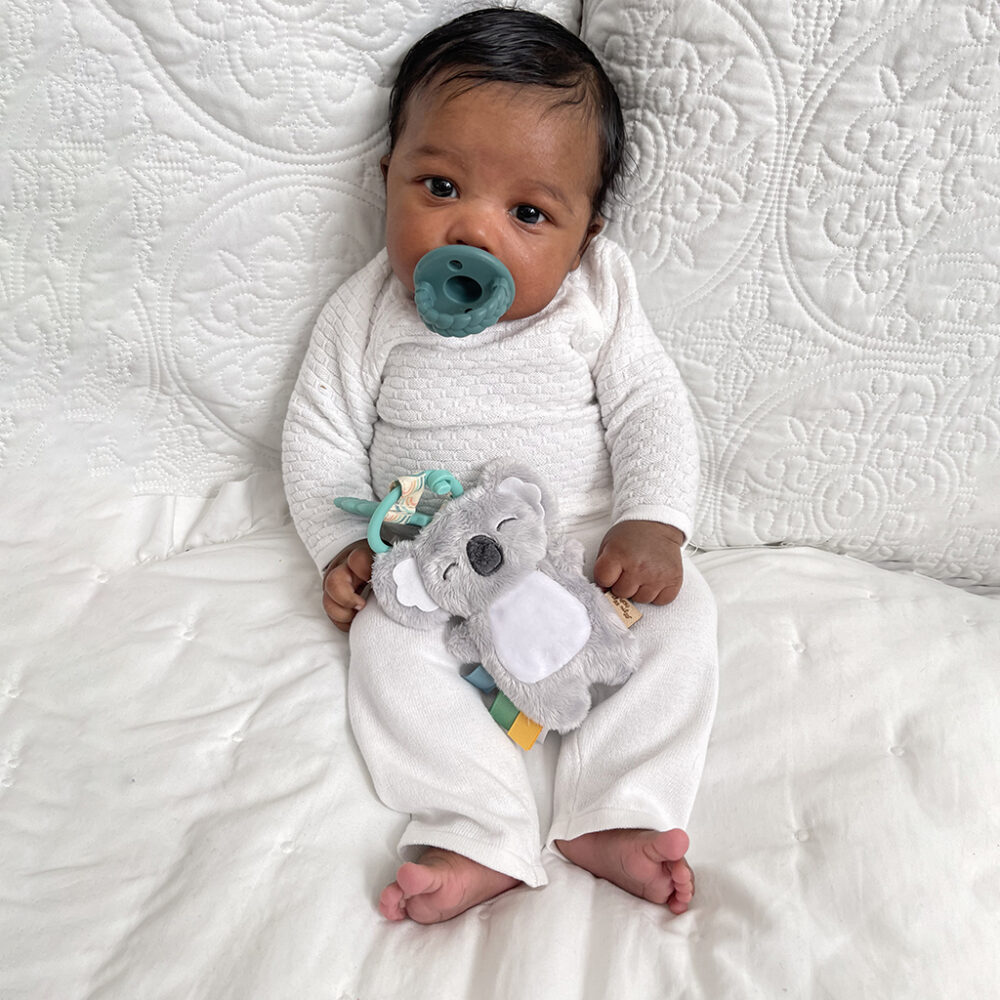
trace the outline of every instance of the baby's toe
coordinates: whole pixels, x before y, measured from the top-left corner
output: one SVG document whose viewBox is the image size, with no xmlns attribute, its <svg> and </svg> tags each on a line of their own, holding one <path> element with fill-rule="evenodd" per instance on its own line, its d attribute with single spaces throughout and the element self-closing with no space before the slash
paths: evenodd
<svg viewBox="0 0 1000 1000">
<path fill-rule="evenodd" d="M 379 912 L 387 919 L 391 921 L 399 921 L 405 919 L 406 914 L 404 893 L 398 884 L 394 882 L 385 888 L 379 898 Z"/>
<path fill-rule="evenodd" d="M 670 909 L 675 913 L 681 913 L 686 911 L 693 898 L 695 890 L 693 873 L 689 865 L 683 859 L 671 865 L 674 887 L 672 895 L 668 903 Z"/>
</svg>

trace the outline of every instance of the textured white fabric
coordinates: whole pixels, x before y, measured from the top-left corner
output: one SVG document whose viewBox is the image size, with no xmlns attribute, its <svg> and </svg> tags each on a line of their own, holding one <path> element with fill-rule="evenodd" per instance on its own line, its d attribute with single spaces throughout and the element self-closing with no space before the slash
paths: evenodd
<svg viewBox="0 0 1000 1000">
<path fill-rule="evenodd" d="M 545 889 L 519 889 L 436 929 L 387 924 L 375 909 L 375 892 L 393 877 L 405 820 L 379 803 L 347 722 L 347 644 L 319 610 L 314 566 L 288 523 L 282 524 L 279 481 L 237 484 L 218 505 L 129 497 L 124 489 L 60 495 L 26 475 L 6 478 L 0 544 L 5 625 L 0 634 L 0 963 L 3 1000 L 91 997 L 95 1000 L 270 1000 L 285 996 L 405 1000 L 518 996 L 526 983 L 551 1000 L 601 1000 L 620 995 L 691 1000 L 761 996 L 935 1000 L 1000 996 L 1000 953 L 995 949 L 1000 719 L 1000 603 L 917 576 L 807 549 L 732 550 L 695 557 L 719 604 L 721 670 L 719 703 L 701 787 L 689 823 L 698 893 L 694 909 L 677 919 L 545 853 Z M 527 763 L 541 830 L 552 830 L 553 771 L 568 741 L 550 736 L 538 751 L 515 753 Z"/>
<path fill-rule="evenodd" d="M 802 0 L 794 4 L 586 0 L 582 28 L 622 90 L 637 166 L 610 229 L 636 264 L 643 303 L 692 394 L 704 462 L 696 541 L 709 546 L 782 542 L 830 547 L 967 585 L 1000 582 L 1000 269 L 992 249 L 1000 242 L 997 52 L 1000 21 L 991 0 L 893 3 Z M 380 247 L 387 93 L 401 54 L 420 33 L 467 4 L 421 0 L 216 4 L 7 0 L 0 10 L 5 65 L 0 77 L 0 302 L 0 460 L 6 468 L 56 467 L 63 476 L 124 478 L 135 493 L 209 497 L 226 483 L 278 467 L 282 418 L 311 328 L 328 295 Z M 555 0 L 535 6 L 578 28 L 580 3 Z"/>
<path fill-rule="evenodd" d="M 382 243 L 383 181 L 377 160 L 386 151 L 388 92 L 403 54 L 418 36 L 470 6 L 467 0 L 406 0 L 319 2 L 149 0 L 5 0 L 0 6 L 0 315 L 0 462 L 12 469 L 43 463 L 80 477 L 124 479 L 133 493 L 209 497 L 228 482 L 278 468 L 282 420 L 312 324 L 329 291 L 369 260 Z M 523 4 L 579 29 L 579 0 L 530 0 Z"/>
<path fill-rule="evenodd" d="M 718 669 L 714 599 L 696 567 L 688 561 L 682 594 L 669 606 L 644 608 L 643 618 L 631 628 L 640 649 L 640 669 L 619 689 L 594 707 L 577 731 L 562 740 L 551 794 L 544 805 L 553 818 L 549 828 L 540 826 L 524 754 L 488 714 L 477 690 L 460 676 L 461 664 L 445 651 L 445 626 L 421 632 L 394 623 L 372 598 L 355 620 L 350 631 L 349 695 L 352 728 L 384 804 L 410 817 L 399 844 L 402 856 L 413 859 L 427 845 L 448 848 L 535 886 L 548 882 L 541 847 L 595 830 L 627 827 L 665 829 L 687 825 L 701 774 L 715 707 Z M 597 516 L 576 525 L 570 533 L 585 546 L 588 572 L 609 522 Z"/>
<path fill-rule="evenodd" d="M 426 329 L 401 283 L 392 274 L 384 250 L 340 288 L 321 313 L 288 408 L 283 451 L 286 490 L 295 525 L 320 568 L 349 542 L 364 535 L 362 523 L 331 505 L 334 496 L 381 497 L 398 476 L 441 467 L 464 479 L 490 458 L 506 456 L 529 463 L 557 496 L 561 513 L 570 519 L 610 508 L 613 496 L 615 520 L 642 518 L 663 521 L 689 534 L 698 480 L 697 440 L 685 389 L 640 308 L 631 266 L 619 247 L 599 236 L 548 306 L 533 318 L 499 323 L 470 338 L 444 338 Z"/>
<path fill-rule="evenodd" d="M 637 166 L 609 232 L 626 247 L 636 267 L 644 306 L 693 396 L 704 462 L 695 543 L 710 546 L 784 543 L 822 546 L 967 585 L 1000 583 L 1000 145 L 1000 7 L 991 0 L 906 0 L 890 3 L 813 0 L 783 4 L 718 0 L 587 0 L 582 31 L 620 89 Z"/>
</svg>

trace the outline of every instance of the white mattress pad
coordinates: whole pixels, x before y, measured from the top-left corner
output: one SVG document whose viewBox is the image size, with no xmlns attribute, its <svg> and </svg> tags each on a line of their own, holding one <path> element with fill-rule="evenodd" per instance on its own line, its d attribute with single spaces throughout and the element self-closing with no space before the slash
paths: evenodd
<svg viewBox="0 0 1000 1000">
<path fill-rule="evenodd" d="M 62 998 L 450 998 L 533 994 L 552 998 L 891 997 L 909 1000 L 998 996 L 998 761 L 1000 603 L 925 579 L 806 548 L 735 550 L 697 557 L 720 602 L 723 671 L 718 719 L 690 832 L 699 892 L 693 910 L 677 918 L 551 856 L 547 888 L 515 890 L 440 927 L 386 923 L 376 911 L 376 897 L 399 863 L 393 849 L 404 819 L 380 806 L 346 725 L 346 641 L 321 615 L 315 572 L 284 516 L 276 481 L 258 477 L 208 508 L 119 495 L 60 497 L 19 489 L 0 531 L 8 624 L 3 634 L 0 727 L 0 962 L 3 1000 Z M 530 758 L 543 810 L 556 742 L 553 737 Z"/>
</svg>

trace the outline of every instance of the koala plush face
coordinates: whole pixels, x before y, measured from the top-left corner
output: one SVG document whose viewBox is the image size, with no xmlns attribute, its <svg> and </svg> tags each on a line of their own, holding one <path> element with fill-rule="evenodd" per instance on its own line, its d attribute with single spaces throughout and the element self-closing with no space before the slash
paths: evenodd
<svg viewBox="0 0 1000 1000">
<path fill-rule="evenodd" d="M 489 605 L 523 576 L 535 569 L 545 554 L 547 542 L 540 493 L 535 485 L 510 477 L 501 482 L 494 492 L 469 497 L 468 501 L 445 506 L 425 531 L 427 537 L 422 539 L 425 558 L 416 560 L 426 591 L 438 606 L 455 616 L 466 617 Z"/>
<path fill-rule="evenodd" d="M 538 565 L 547 552 L 547 536 L 542 492 L 539 486 L 520 475 L 489 471 L 481 483 L 456 500 L 447 502 L 413 542 L 398 543 L 392 552 L 379 558 L 387 561 L 373 579 L 379 598 L 389 611 L 408 624 L 416 624 L 420 614 L 428 617 L 427 625 L 448 616 L 467 618 L 490 604 Z"/>
</svg>

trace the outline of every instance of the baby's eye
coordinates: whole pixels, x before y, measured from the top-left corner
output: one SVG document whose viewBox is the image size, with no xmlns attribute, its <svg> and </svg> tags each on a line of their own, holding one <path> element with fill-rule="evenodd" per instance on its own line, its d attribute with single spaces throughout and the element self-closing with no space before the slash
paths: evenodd
<svg viewBox="0 0 1000 1000">
<path fill-rule="evenodd" d="M 531 205 L 523 204 L 515 207 L 514 212 L 516 218 L 521 222 L 530 225 L 534 225 L 546 220 L 546 216 L 540 210 Z"/>
<path fill-rule="evenodd" d="M 509 522 L 515 521 L 518 519 L 515 517 L 510 517 L 502 520 L 496 525 L 496 530 L 498 530 L 504 525 Z"/>
<path fill-rule="evenodd" d="M 452 198 L 457 196 L 457 192 L 454 184 L 448 179 L 441 177 L 432 177 L 424 180 L 423 183 L 430 193 L 436 197 L 441 198 Z"/>
</svg>

